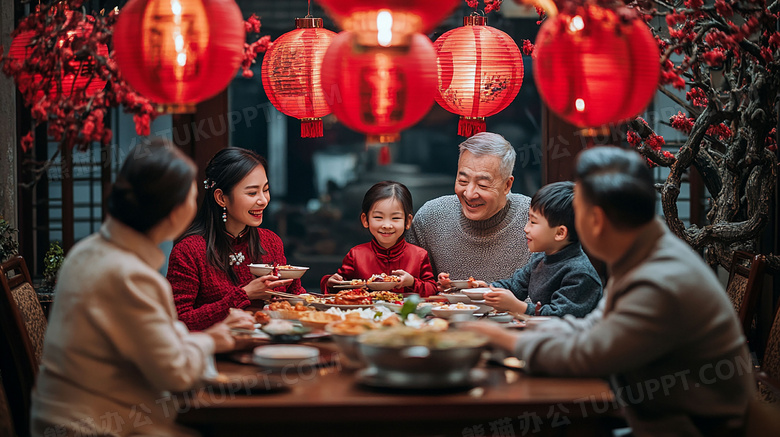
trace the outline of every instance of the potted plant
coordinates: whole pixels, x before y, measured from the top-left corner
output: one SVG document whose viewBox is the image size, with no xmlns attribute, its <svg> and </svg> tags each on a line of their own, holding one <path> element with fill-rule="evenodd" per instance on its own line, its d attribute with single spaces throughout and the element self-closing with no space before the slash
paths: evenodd
<svg viewBox="0 0 780 437">
<path fill-rule="evenodd" d="M 44 280 L 39 293 L 52 293 L 56 284 L 57 274 L 64 260 L 64 253 L 58 241 L 54 241 L 50 245 L 44 257 Z"/>
</svg>

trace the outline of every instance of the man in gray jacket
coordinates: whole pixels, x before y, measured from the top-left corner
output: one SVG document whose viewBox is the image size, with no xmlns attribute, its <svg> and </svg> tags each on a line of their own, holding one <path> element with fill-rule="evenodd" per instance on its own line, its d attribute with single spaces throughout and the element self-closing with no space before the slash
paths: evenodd
<svg viewBox="0 0 780 437">
<path fill-rule="evenodd" d="M 751 362 L 743 335 L 734 310 L 714 273 L 690 247 L 671 233 L 655 215 L 656 195 L 651 172 L 637 153 L 610 147 L 602 147 L 584 151 L 578 159 L 574 201 L 576 228 L 582 243 L 592 254 L 607 263 L 610 277 L 598 308 L 584 319 L 565 318 L 542 323 L 538 329 L 518 334 L 484 323 L 470 323 L 467 327 L 488 334 L 495 345 L 511 351 L 524 363 L 525 370 L 532 374 L 580 377 L 608 377 L 618 405 L 622 407 L 635 436 L 729 436 L 740 430 L 749 401 L 754 391 Z"/>
</svg>

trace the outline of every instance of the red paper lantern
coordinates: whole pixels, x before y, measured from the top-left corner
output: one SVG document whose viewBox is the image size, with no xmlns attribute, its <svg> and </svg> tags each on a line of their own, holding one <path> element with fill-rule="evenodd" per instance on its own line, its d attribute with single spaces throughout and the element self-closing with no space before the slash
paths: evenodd
<svg viewBox="0 0 780 437">
<path fill-rule="evenodd" d="M 546 20 L 541 27 L 536 40 L 535 51 L 534 73 L 541 96 L 552 111 L 571 123 L 581 127 L 596 127 L 624 120 L 640 113 L 649 103 L 656 91 L 660 73 L 660 54 L 657 45 L 646 24 L 638 19 L 626 22 L 613 11 L 593 5 L 578 7 L 574 13 L 563 13 L 554 18 Z"/>
<path fill-rule="evenodd" d="M 115 60 L 128 83 L 146 98 L 160 105 L 159 112 L 179 113 L 194 112 L 196 103 L 206 99 L 222 91 L 234 77 L 242 59 L 245 40 L 244 24 L 241 12 L 233 0 L 131 0 L 120 12 L 114 31 Z"/>
<path fill-rule="evenodd" d="M 31 75 L 23 73 L 20 79 L 20 89 L 27 99 L 40 100 L 44 95 L 44 91 L 41 87 L 48 85 L 48 96 L 53 99 L 61 95 L 66 95 L 76 99 L 92 96 L 105 88 L 106 81 L 93 74 L 97 61 L 91 57 L 75 56 L 65 64 L 61 73 L 61 88 L 53 77 L 40 74 Z M 80 44 L 84 37 L 92 34 L 94 17 L 84 14 L 82 19 L 73 30 L 68 31 L 57 43 L 58 49 L 69 49 L 75 54 L 79 49 L 75 46 Z M 9 48 L 8 58 L 21 62 L 34 55 L 31 43 L 37 32 L 31 31 L 24 31 L 14 38 Z M 107 58 L 109 54 L 106 44 L 97 43 L 97 54 Z M 29 96 L 25 89 L 31 85 L 38 88 L 34 96 Z M 73 15 L 73 11 L 65 11 L 66 19 L 64 26 L 68 26 Z"/>
<path fill-rule="evenodd" d="M 367 47 L 356 44 L 354 36 L 351 32 L 342 32 L 335 36 L 325 55 L 322 67 L 322 84 L 323 90 L 333 112 L 341 122 L 352 129 L 369 135 L 368 142 L 396 142 L 400 136 L 399 132 L 420 120 L 429 110 L 433 103 L 436 83 L 435 51 L 429 39 L 421 34 L 414 34 L 408 47 Z"/>
<path fill-rule="evenodd" d="M 458 134 L 467 137 L 486 130 L 485 117 L 493 115 L 506 108 L 515 98 L 522 84 L 524 69 L 521 53 L 513 39 L 504 32 L 486 25 L 485 17 L 477 16 L 464 17 L 464 26 L 448 31 L 436 40 L 434 44 L 437 53 L 438 75 L 438 84 L 436 100 L 445 110 L 461 115 L 458 127 Z"/>
<path fill-rule="evenodd" d="M 434 29 L 436 25 L 451 13 L 459 2 L 458 0 L 417 1 L 401 0 L 376 0 L 372 1 L 358 0 L 317 0 L 342 29 L 358 33 L 359 42 L 364 45 L 408 45 L 410 35 L 417 32 L 428 33 Z M 383 38 L 382 32 L 389 32 L 386 44 L 382 44 Z M 389 25 L 384 30 L 382 25 Z"/>
<path fill-rule="evenodd" d="M 320 73 L 325 53 L 336 33 L 322 28 L 322 18 L 300 18 L 295 20 L 297 29 L 286 33 L 279 37 L 265 54 L 262 67 L 262 82 L 270 102 L 280 111 L 286 115 L 301 119 L 301 138 L 323 137 L 322 117 L 330 113 L 330 109 L 327 103 L 321 86 Z"/>
</svg>

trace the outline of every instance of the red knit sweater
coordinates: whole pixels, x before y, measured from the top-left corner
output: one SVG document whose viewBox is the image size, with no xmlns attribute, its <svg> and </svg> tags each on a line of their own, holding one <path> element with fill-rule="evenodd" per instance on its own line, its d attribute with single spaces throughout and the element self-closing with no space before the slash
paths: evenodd
<svg viewBox="0 0 780 437">
<path fill-rule="evenodd" d="M 249 263 L 276 263 L 282 265 L 287 263 L 280 237 L 270 230 L 257 228 L 261 246 L 267 252 L 257 260 L 245 260 L 242 264 L 232 266 L 240 283 L 234 284 L 226 273 L 210 265 L 207 258 L 205 238 L 198 235 L 190 236 L 180 241 L 173 247 L 169 260 L 167 278 L 172 287 L 174 300 L 179 318 L 192 331 L 205 329 L 226 318 L 230 308 L 245 308 L 251 303 L 242 288 L 255 278 L 249 270 Z M 248 257 L 248 238 L 244 236 L 234 240 L 233 249 L 235 253 L 242 252 Z M 297 294 L 306 293 L 297 278 L 288 287 L 278 287 L 276 291 L 284 291 Z"/>
<path fill-rule="evenodd" d="M 370 242 L 353 247 L 345 257 L 342 265 L 336 272 L 346 280 L 357 279 L 368 279 L 371 275 L 383 273 L 390 274 L 394 270 L 404 270 L 415 278 L 413 286 L 404 288 L 402 291 L 406 293 L 417 293 L 423 297 L 431 296 L 437 293 L 437 286 L 430 261 L 426 250 L 402 239 L 390 249 L 382 248 L 374 239 Z M 321 290 L 327 293 L 327 282 L 331 275 L 325 275 L 321 280 Z"/>
</svg>

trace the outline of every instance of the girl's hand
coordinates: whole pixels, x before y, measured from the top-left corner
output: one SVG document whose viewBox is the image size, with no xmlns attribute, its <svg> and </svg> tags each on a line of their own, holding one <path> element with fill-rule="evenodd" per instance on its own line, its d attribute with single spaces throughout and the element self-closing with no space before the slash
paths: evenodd
<svg viewBox="0 0 780 437">
<path fill-rule="evenodd" d="M 292 283 L 294 279 L 288 279 L 280 280 L 278 276 L 270 275 L 265 275 L 256 278 L 243 287 L 243 289 L 246 293 L 249 299 L 252 300 L 267 299 L 271 297 L 267 292 L 271 291 L 275 288 L 288 285 Z"/>
<path fill-rule="evenodd" d="M 450 277 L 449 273 L 441 272 L 443 273 L 439 273 L 438 278 L 438 284 L 437 282 L 439 292 L 442 292 L 450 288 L 451 288 L 451 284 Z"/>
<path fill-rule="evenodd" d="M 414 284 L 414 277 L 406 271 L 398 269 L 400 270 L 395 270 L 391 271 L 391 274 L 398 276 L 401 280 L 399 284 L 394 288 L 412 287 Z"/>
<path fill-rule="evenodd" d="M 333 289 L 336 284 L 337 286 L 339 282 L 344 281 L 343 277 L 337 273 L 332 275 L 331 275 L 326 284 L 327 289 Z"/>
<path fill-rule="evenodd" d="M 253 330 L 255 321 L 254 317 L 247 312 L 239 309 L 234 308 L 230 308 L 230 312 L 223 322 L 225 324 L 230 328 L 237 328 Z"/>
<path fill-rule="evenodd" d="M 510 290 L 491 287 L 491 292 L 484 294 L 485 303 L 500 311 L 510 311 L 520 313 L 525 313 L 527 306 L 525 303 L 516 298 Z"/>
</svg>

